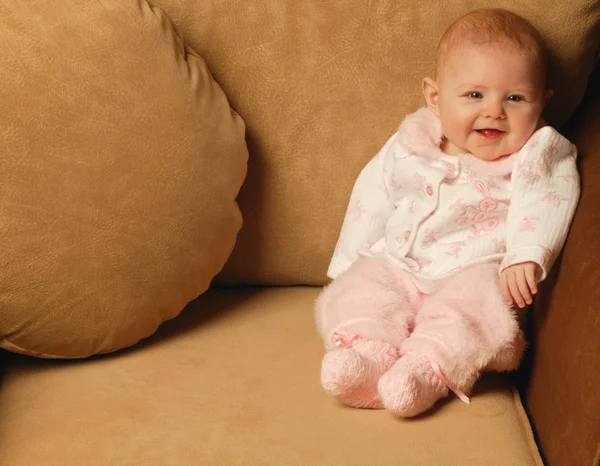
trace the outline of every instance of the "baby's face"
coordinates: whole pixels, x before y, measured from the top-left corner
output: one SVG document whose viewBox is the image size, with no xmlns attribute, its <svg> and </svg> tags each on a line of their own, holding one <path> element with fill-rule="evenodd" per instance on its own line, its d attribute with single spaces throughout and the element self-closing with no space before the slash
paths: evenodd
<svg viewBox="0 0 600 466">
<path fill-rule="evenodd" d="M 445 61 L 438 73 L 437 90 L 437 113 L 441 120 L 443 133 L 446 139 L 442 147 L 445 153 L 456 154 L 468 152 L 481 159 L 490 161 L 519 151 L 537 128 L 544 105 L 550 94 L 544 91 L 533 61 L 520 52 L 516 47 L 512 47 L 508 45 L 499 47 L 469 46 L 456 51 Z"/>
</svg>

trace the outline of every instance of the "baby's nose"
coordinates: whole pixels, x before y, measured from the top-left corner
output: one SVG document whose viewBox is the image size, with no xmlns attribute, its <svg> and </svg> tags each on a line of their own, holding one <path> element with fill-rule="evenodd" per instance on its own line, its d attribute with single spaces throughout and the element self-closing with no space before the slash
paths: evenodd
<svg viewBox="0 0 600 466">
<path fill-rule="evenodd" d="M 501 119 L 505 117 L 504 107 L 501 102 L 491 102 L 485 107 L 483 112 L 483 116 L 487 118 Z"/>
</svg>

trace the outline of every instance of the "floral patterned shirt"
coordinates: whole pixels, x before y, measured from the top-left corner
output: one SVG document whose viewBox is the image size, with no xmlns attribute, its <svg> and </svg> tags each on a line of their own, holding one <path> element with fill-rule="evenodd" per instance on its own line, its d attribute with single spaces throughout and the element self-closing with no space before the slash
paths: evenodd
<svg viewBox="0 0 600 466">
<path fill-rule="evenodd" d="M 500 270 L 518 263 L 532 261 L 541 266 L 540 280 L 545 278 L 564 243 L 579 197 L 579 178 L 576 166 L 577 149 L 553 128 L 546 126 L 537 130 L 519 152 L 491 162 L 482 161 L 470 154 L 448 155 L 439 150 L 442 137 L 440 120 L 428 109 L 423 108 L 405 118 L 399 129 L 361 172 L 354 186 L 338 242 L 328 272 L 329 278 L 335 278 L 344 271 L 361 255 L 373 256 L 382 255 L 421 278 L 443 278 L 464 267 L 480 262 L 498 261 Z"/>
</svg>

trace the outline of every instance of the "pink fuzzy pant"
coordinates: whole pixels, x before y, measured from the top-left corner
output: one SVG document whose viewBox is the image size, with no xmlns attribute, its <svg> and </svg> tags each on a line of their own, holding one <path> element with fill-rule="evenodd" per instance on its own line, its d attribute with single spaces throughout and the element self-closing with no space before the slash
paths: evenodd
<svg viewBox="0 0 600 466">
<path fill-rule="evenodd" d="M 508 371 L 517 368 L 524 349 L 524 340 L 515 313 L 503 300 L 500 291 L 497 264 L 489 263 L 472 266 L 462 270 L 450 278 L 433 294 L 423 294 L 417 286 L 418 280 L 409 273 L 400 269 L 384 258 L 360 257 L 350 268 L 325 288 L 316 303 L 316 321 L 327 350 L 334 350 L 341 340 L 357 339 L 387 342 L 397 349 L 400 357 L 412 351 L 437 364 L 448 381 L 458 390 L 468 393 L 482 370 Z"/>
</svg>

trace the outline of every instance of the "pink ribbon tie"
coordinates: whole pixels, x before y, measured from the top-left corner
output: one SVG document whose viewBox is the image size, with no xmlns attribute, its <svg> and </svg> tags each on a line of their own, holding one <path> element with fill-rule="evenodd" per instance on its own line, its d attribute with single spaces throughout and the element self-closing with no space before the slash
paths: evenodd
<svg viewBox="0 0 600 466">
<path fill-rule="evenodd" d="M 431 359 L 429 360 L 433 370 L 443 383 L 462 401 L 470 406 L 470 400 L 468 396 L 462 391 L 449 382 L 449 381 L 444 375 L 440 368 L 438 363 Z"/>
<path fill-rule="evenodd" d="M 341 334 L 342 333 L 335 332 L 333 336 L 334 341 L 336 346 L 339 348 L 343 347 L 348 348 L 352 348 L 359 339 L 359 335 L 353 335 L 352 337 L 348 337 Z"/>
</svg>

